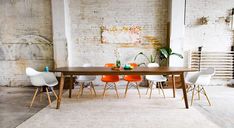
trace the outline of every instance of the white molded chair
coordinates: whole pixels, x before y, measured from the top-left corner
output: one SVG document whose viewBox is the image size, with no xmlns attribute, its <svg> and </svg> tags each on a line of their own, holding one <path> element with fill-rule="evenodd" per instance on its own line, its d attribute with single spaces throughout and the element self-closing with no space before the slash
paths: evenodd
<svg viewBox="0 0 234 128">
<path fill-rule="evenodd" d="M 204 86 L 208 85 L 209 84 L 212 77 L 215 73 L 215 69 L 211 67 L 209 68 L 208 68 L 204 70 L 202 70 L 198 72 L 191 72 L 187 73 L 186 77 L 185 78 L 186 84 L 188 85 L 187 92 L 192 91 L 192 94 L 191 105 L 193 104 L 194 96 L 195 95 L 198 94 L 198 98 L 200 101 L 200 93 L 204 94 L 210 106 L 211 106 L 211 104 L 206 92 L 204 88 Z M 196 91 L 196 94 L 195 93 Z"/>
<path fill-rule="evenodd" d="M 77 95 L 78 99 L 82 94 L 83 96 L 83 91 L 85 87 L 89 87 L 91 95 L 93 95 L 93 91 L 96 97 L 96 92 L 94 87 L 93 82 L 96 78 L 96 76 L 82 75 L 79 76 L 77 76 L 76 81 L 76 83 L 80 84 L 80 87 Z M 90 64 L 84 64 L 83 67 L 92 67 L 92 65 Z M 86 84 L 88 85 L 85 85 Z"/>
<path fill-rule="evenodd" d="M 166 82 L 167 81 L 167 77 L 166 79 L 163 75 L 146 75 L 146 78 L 149 82 L 149 88 L 147 88 L 147 90 L 146 94 L 148 94 L 148 90 L 150 89 L 150 94 L 149 98 L 151 98 L 153 88 L 155 85 L 155 88 L 158 87 L 159 91 L 160 94 L 160 88 L 162 92 L 165 99 L 164 89 L 163 91 L 163 89 L 162 82 Z M 159 67 L 159 64 L 157 63 L 150 63 L 146 66 L 151 67 Z"/>
<path fill-rule="evenodd" d="M 50 72 L 39 72 L 30 67 L 27 67 L 26 70 L 26 74 L 30 79 L 32 85 L 37 87 L 36 88 L 35 93 L 34 92 L 33 98 L 30 105 L 30 109 L 32 107 L 33 103 L 38 92 L 39 87 L 40 89 L 40 102 L 42 98 L 43 85 L 44 86 L 46 86 L 46 90 L 47 96 L 49 103 L 50 106 L 51 102 L 49 93 L 48 88 L 48 87 L 53 87 L 57 85 L 58 83 L 58 82 L 54 74 Z M 51 88 L 51 89 L 54 94 L 57 100 L 57 96 L 54 90 L 52 89 L 54 88 Z"/>
</svg>

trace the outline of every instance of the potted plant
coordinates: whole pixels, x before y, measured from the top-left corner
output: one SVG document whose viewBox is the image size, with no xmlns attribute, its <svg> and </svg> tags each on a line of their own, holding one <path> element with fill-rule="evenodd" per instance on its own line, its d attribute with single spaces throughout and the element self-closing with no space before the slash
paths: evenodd
<svg viewBox="0 0 234 128">
<path fill-rule="evenodd" d="M 147 63 L 149 63 L 155 63 L 156 61 L 156 57 L 157 59 L 156 53 L 155 55 L 151 54 L 149 57 L 142 52 L 139 52 L 134 58 L 134 62 L 138 57 L 139 56 L 144 56 L 142 57 L 146 58 L 147 62 L 146 64 L 146 62 L 143 62 L 137 65 L 140 65 L 138 66 L 145 65 L 146 67 Z"/>
<path fill-rule="evenodd" d="M 158 57 L 158 52 L 157 54 L 159 47 L 160 49 L 162 45 L 161 44 L 159 40 L 154 36 L 151 36 L 147 35 L 149 36 L 144 36 L 145 40 L 150 43 L 153 47 L 154 48 L 154 52 L 148 57 L 147 55 L 142 52 L 140 52 L 134 57 L 134 61 L 139 57 L 137 56 L 142 56 L 146 58 L 148 64 L 149 63 L 154 63 L 156 62 Z M 143 62 L 139 64 L 139 66 L 141 65 L 145 65 L 146 67 L 146 62 Z"/>
<path fill-rule="evenodd" d="M 164 65 L 168 66 L 169 64 L 169 58 L 172 54 L 173 55 L 177 56 L 182 59 L 184 57 L 182 55 L 178 53 L 172 52 L 172 49 L 167 47 L 163 47 L 165 48 L 161 48 L 159 49 L 160 55 L 160 61 L 161 59 L 160 65 Z"/>
</svg>

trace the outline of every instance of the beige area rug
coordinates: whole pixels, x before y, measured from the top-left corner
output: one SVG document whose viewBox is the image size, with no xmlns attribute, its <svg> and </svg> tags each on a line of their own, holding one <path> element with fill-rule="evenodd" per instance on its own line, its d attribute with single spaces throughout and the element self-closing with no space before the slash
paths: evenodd
<svg viewBox="0 0 234 128">
<path fill-rule="evenodd" d="M 47 107 L 43 109 L 25 122 L 18 126 L 18 128 L 218 128 L 218 126 L 205 117 L 205 116 L 194 108 L 190 106 L 190 109 L 185 109 L 184 103 L 181 99 L 181 97 L 177 95 L 177 98 L 172 98 L 172 91 L 169 89 L 165 89 L 166 95 L 166 99 L 164 99 L 162 95 L 159 95 L 157 90 L 154 90 L 152 99 L 147 99 L 149 98 L 145 94 L 146 89 L 141 89 L 142 98 L 140 100 L 135 89 L 130 89 L 127 98 L 123 98 L 124 89 L 119 89 L 120 99 L 117 99 L 114 90 L 109 90 L 107 94 L 105 100 L 101 98 L 102 89 L 97 90 L 99 96 L 95 97 L 91 97 L 87 89 L 82 98 L 77 99 L 75 94 L 77 91 L 75 90 L 72 98 L 69 99 L 66 92 L 63 96 L 61 107 L 59 110 L 55 109 L 56 102 L 52 102 L 52 107 Z"/>
</svg>

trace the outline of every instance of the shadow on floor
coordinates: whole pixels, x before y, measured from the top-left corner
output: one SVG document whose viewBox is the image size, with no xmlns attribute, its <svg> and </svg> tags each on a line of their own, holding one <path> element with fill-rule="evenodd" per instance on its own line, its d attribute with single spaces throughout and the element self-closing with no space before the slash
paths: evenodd
<svg viewBox="0 0 234 128">
<path fill-rule="evenodd" d="M 37 96 L 34 103 L 32 108 L 29 108 L 30 102 L 31 102 L 34 91 L 35 88 L 31 87 L 23 87 L 19 88 L 13 87 L 0 87 L 0 124 L 1 128 L 14 128 L 29 118 L 48 105 L 48 101 L 45 93 L 44 92 L 42 100 L 40 103 L 39 98 L 41 96 Z M 51 100 L 55 100 L 55 99 L 52 94 L 51 96 Z"/>
</svg>

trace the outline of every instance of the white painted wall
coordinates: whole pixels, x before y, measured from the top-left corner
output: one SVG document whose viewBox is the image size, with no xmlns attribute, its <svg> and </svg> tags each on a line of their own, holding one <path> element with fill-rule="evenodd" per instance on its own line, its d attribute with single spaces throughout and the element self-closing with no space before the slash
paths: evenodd
<svg viewBox="0 0 234 128">
<path fill-rule="evenodd" d="M 59 67 L 68 66 L 68 58 L 67 41 L 68 41 L 66 32 L 69 31 L 69 27 L 65 25 L 65 17 L 66 19 L 65 12 L 66 14 L 65 7 L 65 1 L 63 0 L 51 0 L 52 8 L 53 33 L 54 54 L 55 66 L 55 67 Z M 67 20 L 66 22 L 68 22 Z"/>
<path fill-rule="evenodd" d="M 184 47 L 184 51 L 191 50 L 197 50 L 197 47 L 202 46 L 203 46 L 203 50 L 208 51 L 225 51 L 230 50 L 230 49 L 233 44 L 233 31 L 231 31 L 229 24 L 225 23 L 225 18 L 231 13 L 231 9 L 234 8 L 234 0 L 187 0 L 186 19 L 185 38 L 185 42 L 183 46 Z M 209 21 L 207 25 L 200 25 L 198 19 L 202 17 L 208 17 Z"/>
<path fill-rule="evenodd" d="M 170 48 L 171 48 L 173 52 L 182 54 L 183 56 L 183 52 L 184 36 L 184 14 L 185 0 L 170 0 L 170 4 L 171 8 L 170 13 Z M 184 65 L 184 60 L 179 58 L 180 57 L 174 56 L 170 56 L 169 66 L 174 67 L 183 67 Z"/>
</svg>

